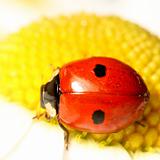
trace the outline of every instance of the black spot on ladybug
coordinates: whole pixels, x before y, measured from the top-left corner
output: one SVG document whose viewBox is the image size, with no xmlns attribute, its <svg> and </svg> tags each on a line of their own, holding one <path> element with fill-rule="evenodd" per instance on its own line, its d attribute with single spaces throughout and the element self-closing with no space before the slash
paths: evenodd
<svg viewBox="0 0 160 160">
<path fill-rule="evenodd" d="M 102 77 L 106 75 L 106 66 L 105 66 L 101 64 L 96 64 L 95 68 L 93 70 L 96 76 L 98 77 Z"/>
<path fill-rule="evenodd" d="M 92 119 L 94 124 L 99 124 L 103 123 L 105 117 L 105 113 L 101 110 L 97 110 L 93 112 L 95 113 L 92 114 Z"/>
</svg>

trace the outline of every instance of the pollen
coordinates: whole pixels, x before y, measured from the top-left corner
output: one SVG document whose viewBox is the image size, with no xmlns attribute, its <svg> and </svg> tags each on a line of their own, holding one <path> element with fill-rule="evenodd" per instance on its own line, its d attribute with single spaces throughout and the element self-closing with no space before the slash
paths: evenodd
<svg viewBox="0 0 160 160">
<path fill-rule="evenodd" d="M 140 148 L 144 142 L 144 139 L 142 134 L 138 133 L 134 133 L 130 135 L 127 140 L 125 144 L 125 146 L 126 148 L 134 151 L 135 150 L 140 149 Z"/>
<path fill-rule="evenodd" d="M 17 32 L 7 36 L 7 37 L 0 42 L 0 74 L 0 94 L 7 99 L 13 102 L 19 103 L 31 110 L 35 110 L 39 103 L 40 86 L 51 78 L 54 69 L 63 65 L 68 62 L 93 56 L 101 56 L 112 57 L 120 60 L 134 68 L 143 78 L 150 92 L 150 101 L 146 107 L 143 116 L 138 124 L 136 123 L 130 125 L 117 133 L 113 133 L 109 135 L 97 136 L 92 137 L 97 142 L 105 145 L 117 143 L 121 143 L 127 150 L 134 151 L 150 147 L 160 147 L 160 76 L 160 39 L 156 36 L 138 25 L 123 19 L 115 16 L 99 16 L 92 14 L 81 13 L 76 15 L 64 16 L 60 16 L 52 18 L 43 18 L 24 27 Z M 85 136 L 86 139 L 93 135 L 89 134 L 91 136 Z M 74 136 L 80 136 L 75 132 Z"/>
<path fill-rule="evenodd" d="M 159 113 L 155 112 L 153 112 L 149 114 L 147 118 L 148 122 L 151 126 L 155 126 L 159 123 L 159 119 L 160 119 Z"/>
<path fill-rule="evenodd" d="M 158 131 L 154 128 L 150 128 L 148 132 L 146 134 L 144 138 L 145 138 L 145 142 L 144 142 L 147 148 L 149 145 L 149 147 L 155 144 L 158 139 Z"/>
</svg>

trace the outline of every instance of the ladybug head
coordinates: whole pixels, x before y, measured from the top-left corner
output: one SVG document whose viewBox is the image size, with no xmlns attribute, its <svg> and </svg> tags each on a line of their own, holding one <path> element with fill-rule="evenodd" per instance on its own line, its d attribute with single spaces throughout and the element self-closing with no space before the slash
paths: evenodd
<svg viewBox="0 0 160 160">
<path fill-rule="evenodd" d="M 58 112 L 59 96 L 60 96 L 59 85 L 59 72 L 56 72 L 51 80 L 52 81 L 50 81 L 45 84 L 41 86 L 41 95 L 40 99 L 41 103 L 41 107 L 46 109 L 46 111 L 49 116 L 49 117 L 53 118 Z"/>
</svg>

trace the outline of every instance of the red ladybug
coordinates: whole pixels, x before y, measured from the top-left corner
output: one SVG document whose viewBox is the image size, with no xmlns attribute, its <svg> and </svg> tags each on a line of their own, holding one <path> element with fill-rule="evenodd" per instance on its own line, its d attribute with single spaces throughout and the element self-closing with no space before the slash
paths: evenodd
<svg viewBox="0 0 160 160">
<path fill-rule="evenodd" d="M 112 58 L 98 57 L 94 57 L 77 61 L 65 65 L 60 69 L 56 70 L 56 71 L 51 81 L 50 81 L 41 87 L 41 106 L 45 108 L 50 117 L 54 117 L 54 110 L 55 108 L 58 119 L 59 124 L 65 129 L 66 125 L 79 131 L 85 131 L 93 133 L 108 133 L 115 132 L 121 129 L 138 120 L 143 113 L 145 104 L 149 101 L 149 93 L 145 84 L 139 74 L 129 66 L 117 60 Z"/>
</svg>

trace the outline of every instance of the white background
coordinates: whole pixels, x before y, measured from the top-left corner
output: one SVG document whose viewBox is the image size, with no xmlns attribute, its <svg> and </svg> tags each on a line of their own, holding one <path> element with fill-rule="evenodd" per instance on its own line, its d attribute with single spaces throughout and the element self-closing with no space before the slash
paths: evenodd
<svg viewBox="0 0 160 160">
<path fill-rule="evenodd" d="M 155 33 L 160 34 L 160 0 L 4 0 L 0 0 L 0 34 L 2 35 L 8 32 L 14 31 L 23 25 L 28 23 L 33 20 L 38 19 L 39 16 L 49 16 L 61 13 L 65 13 L 67 14 L 73 12 L 82 11 L 95 12 L 101 14 L 115 14 L 126 18 L 141 25 L 146 28 Z"/>
</svg>

